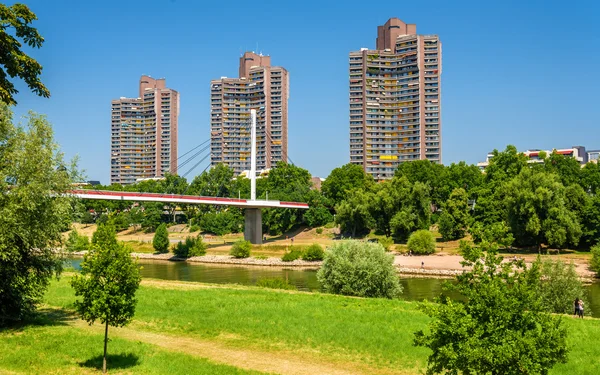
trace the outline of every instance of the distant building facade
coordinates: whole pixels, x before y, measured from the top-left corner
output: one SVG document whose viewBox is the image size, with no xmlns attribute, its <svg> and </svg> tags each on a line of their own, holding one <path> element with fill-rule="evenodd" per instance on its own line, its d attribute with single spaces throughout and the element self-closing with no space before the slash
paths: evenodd
<svg viewBox="0 0 600 375">
<path fill-rule="evenodd" d="M 257 171 L 270 169 L 280 161 L 288 161 L 288 119 L 289 75 L 284 67 L 271 66 L 270 57 L 247 51 L 240 59 L 239 78 L 230 78 L 224 77 L 211 81 L 211 165 L 222 163 L 233 169 L 236 175 L 250 169 L 250 109 L 257 109 Z"/>
<path fill-rule="evenodd" d="M 349 53 L 350 121 L 350 162 L 362 166 L 366 172 L 378 180 L 392 178 L 398 165 L 403 162 L 422 159 L 427 159 L 441 164 L 442 156 L 441 123 L 441 95 L 442 51 L 441 43 L 437 35 L 416 35 L 416 25 L 406 23 L 396 18 L 392 18 L 377 29 L 376 49 L 372 50 L 365 48 Z"/>
<path fill-rule="evenodd" d="M 167 88 L 165 79 L 155 79 L 148 76 L 142 76 L 139 83 L 139 98 L 127 98 L 123 97 L 112 101 L 111 126 L 111 175 L 110 182 L 125 185 L 134 183 L 141 179 L 160 177 L 166 172 L 177 174 L 177 166 L 179 99 L 179 93 L 173 89 Z"/>
<path fill-rule="evenodd" d="M 544 153 L 548 156 L 554 152 L 554 151 L 559 154 L 576 159 L 582 166 L 590 161 L 597 162 L 598 158 L 600 154 L 600 150 L 594 150 L 586 151 L 585 147 L 581 146 L 575 146 L 568 148 L 547 150 L 533 149 L 522 152 L 528 159 L 528 163 L 543 163 L 543 160 L 539 154 Z M 493 153 L 488 153 L 485 161 L 477 163 L 478 167 L 483 170 L 489 165 L 489 160 L 493 157 Z"/>
</svg>

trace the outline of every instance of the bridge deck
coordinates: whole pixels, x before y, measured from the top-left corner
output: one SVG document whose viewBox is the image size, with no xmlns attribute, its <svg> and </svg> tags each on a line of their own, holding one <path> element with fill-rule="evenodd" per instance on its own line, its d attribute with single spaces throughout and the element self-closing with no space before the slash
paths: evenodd
<svg viewBox="0 0 600 375">
<path fill-rule="evenodd" d="M 287 202 L 271 200 L 252 200 L 229 198 L 170 194 L 153 193 L 131 192 L 107 191 L 81 189 L 83 190 L 72 190 L 68 192 L 72 195 L 84 199 L 114 200 L 142 201 L 172 203 L 193 204 L 224 205 L 251 208 L 290 208 L 309 209 L 308 204 L 299 202 Z"/>
</svg>

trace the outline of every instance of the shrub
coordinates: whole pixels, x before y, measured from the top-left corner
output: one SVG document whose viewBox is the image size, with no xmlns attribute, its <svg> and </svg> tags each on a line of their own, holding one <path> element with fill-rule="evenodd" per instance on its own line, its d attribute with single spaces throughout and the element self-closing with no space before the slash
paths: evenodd
<svg viewBox="0 0 600 375">
<path fill-rule="evenodd" d="M 287 262 L 293 261 L 301 258 L 303 254 L 302 250 L 298 249 L 293 246 L 291 248 L 290 246 L 290 251 L 286 252 L 282 257 L 282 261 Z"/>
<path fill-rule="evenodd" d="M 409 238 L 407 245 L 408 249 L 412 251 L 412 253 L 417 254 L 433 254 L 435 251 L 435 239 L 432 233 L 427 230 L 419 230 L 412 233 Z"/>
<path fill-rule="evenodd" d="M 238 233 L 242 222 L 243 218 L 229 211 L 222 211 L 220 212 L 210 212 L 203 215 L 200 220 L 199 225 L 202 230 L 220 236 L 230 233 Z"/>
<path fill-rule="evenodd" d="M 169 248 L 169 243 L 170 245 L 168 234 L 167 227 L 164 223 L 159 225 L 155 233 L 153 240 L 153 246 L 155 250 L 159 253 L 167 253 Z"/>
<path fill-rule="evenodd" d="M 266 288 L 275 289 L 294 290 L 298 290 L 295 286 L 290 284 L 288 281 L 282 278 L 262 278 L 257 281 L 256 286 Z"/>
<path fill-rule="evenodd" d="M 107 224 L 109 219 L 107 214 L 102 213 L 96 220 L 96 224 L 101 225 Z"/>
<path fill-rule="evenodd" d="M 245 240 L 240 240 L 236 242 L 235 242 L 230 251 L 230 255 L 231 255 L 236 258 L 246 258 L 250 256 L 251 248 L 252 246 L 250 242 Z"/>
<path fill-rule="evenodd" d="M 76 229 L 73 229 L 69 234 L 68 238 L 65 244 L 65 250 L 69 252 L 88 250 L 90 249 L 90 242 L 88 237 L 86 236 L 79 235 Z"/>
<path fill-rule="evenodd" d="M 542 299 L 542 302 L 548 312 L 560 314 L 572 314 L 574 309 L 573 303 L 576 298 L 584 299 L 584 305 L 586 305 L 584 289 L 573 264 L 566 264 L 560 261 L 555 261 L 548 259 L 541 261 L 539 257 L 534 266 L 540 267 L 541 275 L 540 284 L 536 289 Z M 590 308 L 584 308 L 586 314 L 590 313 Z"/>
<path fill-rule="evenodd" d="M 205 255 L 207 246 L 202 240 L 201 236 L 195 237 L 187 236 L 184 242 L 178 242 L 174 249 L 174 254 L 179 257 L 185 258 Z"/>
<path fill-rule="evenodd" d="M 201 229 L 199 225 L 194 224 L 190 226 L 190 232 L 196 232 L 201 230 L 199 229 Z"/>
<path fill-rule="evenodd" d="M 600 278 L 600 243 L 599 243 L 592 247 L 591 246 L 591 251 L 592 257 L 590 265 L 590 269 L 595 272 Z"/>
<path fill-rule="evenodd" d="M 394 243 L 393 239 L 389 237 L 382 237 L 378 239 L 379 244 L 381 244 L 385 250 L 386 252 L 391 250 L 391 247 Z"/>
<path fill-rule="evenodd" d="M 323 290 L 330 293 L 364 297 L 377 297 L 396 298 L 403 292 L 393 262 L 393 257 L 386 253 L 380 244 L 357 241 L 342 241 L 334 244 L 325 255 L 323 264 L 317 274 L 318 279 L 322 286 Z"/>
<path fill-rule="evenodd" d="M 318 244 L 312 244 L 306 249 L 302 255 L 302 259 L 306 261 L 322 261 L 325 255 L 323 248 Z"/>
<path fill-rule="evenodd" d="M 308 226 L 313 227 L 321 226 L 333 221 L 333 217 L 329 210 L 323 206 L 319 206 L 317 207 L 310 207 L 304 215 L 304 219 Z"/>
<path fill-rule="evenodd" d="M 323 229 L 324 228 L 320 227 L 316 229 L 316 233 L 318 234 L 322 234 L 323 233 Z"/>
</svg>

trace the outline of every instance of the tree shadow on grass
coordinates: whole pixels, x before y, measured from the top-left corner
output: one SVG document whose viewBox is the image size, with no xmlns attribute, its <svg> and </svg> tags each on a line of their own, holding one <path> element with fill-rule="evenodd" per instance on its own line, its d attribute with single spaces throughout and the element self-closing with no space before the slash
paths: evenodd
<svg viewBox="0 0 600 375">
<path fill-rule="evenodd" d="M 38 326 L 50 326 L 67 325 L 69 321 L 79 319 L 74 312 L 59 308 L 47 307 L 42 307 L 22 320 L 13 322 L 9 322 L 6 326 L 0 328 L 0 332 L 5 332 L 9 331 L 18 332 L 27 327 Z"/>
<path fill-rule="evenodd" d="M 139 358 L 136 354 L 130 353 L 123 353 L 119 354 L 107 354 L 107 370 L 114 369 L 124 369 L 136 366 L 139 362 Z M 103 364 L 103 355 L 98 355 L 83 362 L 79 363 L 80 366 L 102 370 Z"/>
</svg>

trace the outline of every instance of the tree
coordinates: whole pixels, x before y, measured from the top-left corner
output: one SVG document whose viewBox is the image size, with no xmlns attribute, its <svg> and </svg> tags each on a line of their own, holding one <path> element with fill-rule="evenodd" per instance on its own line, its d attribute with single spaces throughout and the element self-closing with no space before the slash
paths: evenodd
<svg viewBox="0 0 600 375">
<path fill-rule="evenodd" d="M 433 254 L 435 251 L 435 247 L 436 243 L 433 235 L 430 231 L 426 230 L 418 230 L 411 234 L 408 240 L 407 245 L 408 249 L 415 254 Z"/>
<path fill-rule="evenodd" d="M 64 218 L 69 217 L 72 209 L 71 199 L 64 194 L 78 178 L 74 162 L 67 170 L 64 165 L 63 156 L 53 138 L 52 128 L 44 116 L 29 113 L 27 117 L 27 127 L 13 126 L 12 113 L 8 106 L 0 102 L 0 327 L 11 321 L 22 320 L 32 313 L 42 297 L 52 276 L 59 274 L 62 269 L 62 258 L 53 250 L 62 246 L 62 237 L 61 232 L 64 228 Z M 0 54 L 6 51 L 1 49 Z"/>
<path fill-rule="evenodd" d="M 234 171 L 225 164 L 219 163 L 200 175 L 196 176 L 190 185 L 188 193 L 195 195 L 219 197 L 230 197 L 234 192 L 236 197 L 238 192 L 233 190 L 234 180 L 233 181 Z"/>
<path fill-rule="evenodd" d="M 165 223 L 159 225 L 153 238 L 153 248 L 159 253 L 166 253 L 169 251 L 169 247 L 170 243 L 167 228 Z"/>
<path fill-rule="evenodd" d="M 217 212 L 209 212 L 202 215 L 199 222 L 199 226 L 203 231 L 215 234 L 221 236 L 228 233 L 238 233 L 243 225 L 244 219 L 241 213 L 234 208 L 229 208 L 229 209 Z"/>
<path fill-rule="evenodd" d="M 350 233 L 354 237 L 357 235 L 365 235 L 373 226 L 373 219 L 370 213 L 369 208 L 371 198 L 370 194 L 361 189 L 350 191 L 346 199 L 336 206 L 336 213 L 335 222 L 340 225 L 341 233 Z"/>
<path fill-rule="evenodd" d="M 542 244 L 560 247 L 568 245 L 577 245 L 582 234 L 581 226 L 577 215 L 568 209 L 564 186 L 560 183 L 558 175 L 526 168 L 505 185 L 505 199 L 507 210 L 508 222 L 517 244 L 524 246 L 536 245 L 540 248 Z"/>
<path fill-rule="evenodd" d="M 428 185 L 420 182 L 416 182 L 412 184 L 404 177 L 400 178 L 394 177 L 392 183 L 396 191 L 398 198 L 397 208 L 398 210 L 390 220 L 390 227 L 394 237 L 401 239 L 406 239 L 413 231 L 421 229 L 428 229 L 430 225 L 431 213 L 431 206 L 432 202 L 430 198 Z"/>
<path fill-rule="evenodd" d="M 562 184 L 566 186 L 572 185 L 580 182 L 581 174 L 581 165 L 575 158 L 559 154 L 554 149 L 551 154 L 544 159 L 544 163 L 543 165 L 545 170 L 550 173 L 554 173 L 558 175 Z"/>
<path fill-rule="evenodd" d="M 537 290 L 541 297 L 544 306 L 547 312 L 559 314 L 573 314 L 573 302 L 576 298 L 583 299 L 585 296 L 583 285 L 576 271 L 573 263 L 566 264 L 558 260 L 542 259 L 538 257 L 536 266 L 540 268 L 540 278 Z"/>
<path fill-rule="evenodd" d="M 363 167 L 358 165 L 350 163 L 340 167 L 333 169 L 329 175 L 321 185 L 321 192 L 326 198 L 330 199 L 334 206 L 346 199 L 349 191 L 359 189 L 368 190 L 375 184 L 371 175 L 365 173 Z"/>
<path fill-rule="evenodd" d="M 31 26 L 32 22 L 37 20 L 37 16 L 24 4 L 15 4 L 11 6 L 0 4 L 0 64 L 4 69 L 0 68 L 0 101 L 10 105 L 18 104 L 13 96 L 18 92 L 13 83 L 8 80 L 7 75 L 12 78 L 17 77 L 25 81 L 28 87 L 36 94 L 46 98 L 50 96 L 49 90 L 44 86 L 39 77 L 42 71 L 42 66 L 35 60 L 22 51 L 22 45 L 17 38 L 22 39 L 25 44 L 32 48 L 40 48 L 45 40 L 40 34 L 37 29 Z M 12 28 L 15 32 L 9 32 Z"/>
<path fill-rule="evenodd" d="M 316 206 L 318 207 L 311 206 L 304 215 L 304 220 L 309 227 L 317 227 L 322 226 L 333 221 L 333 217 L 329 209 L 323 206 Z"/>
<path fill-rule="evenodd" d="M 86 228 L 89 224 L 93 224 L 94 222 L 94 218 L 91 213 L 87 210 L 82 214 L 81 221 L 82 224 L 86 224 Z"/>
<path fill-rule="evenodd" d="M 587 193 L 596 194 L 600 191 L 600 162 L 588 162 L 581 170 L 581 180 L 578 182 Z"/>
<path fill-rule="evenodd" d="M 463 241 L 460 246 L 464 259 L 462 264 L 473 268 L 458 276 L 455 285 L 447 284 L 444 289 L 460 293 L 463 298 L 453 300 L 443 297 L 436 303 L 426 303 L 421 306 L 422 310 L 433 319 L 429 326 L 429 332 L 419 331 L 415 333 L 414 345 L 427 347 L 433 351 L 428 360 L 427 374 L 447 373 L 480 374 L 546 374 L 557 363 L 565 363 L 567 359 L 566 329 L 561 325 L 561 318 L 546 312 L 545 307 L 536 289 L 541 278 L 538 266 L 527 267 L 524 262 L 502 262 L 503 258 L 497 255 L 496 247 L 484 241 L 478 248 Z"/>
<path fill-rule="evenodd" d="M 442 164 L 438 164 L 428 160 L 417 160 L 413 161 L 400 163 L 395 173 L 395 177 L 406 177 L 409 183 L 413 184 L 417 182 L 427 185 L 430 188 L 428 192 L 434 205 L 438 207 L 446 200 L 447 196 L 445 192 L 444 184 L 446 180 L 446 169 Z"/>
<path fill-rule="evenodd" d="M 594 246 L 591 247 L 591 251 L 592 257 L 589 268 L 596 273 L 597 276 L 600 277 L 600 242 Z"/>
<path fill-rule="evenodd" d="M 444 208 L 439 220 L 439 230 L 445 241 L 459 239 L 464 237 L 468 225 L 469 217 L 469 211 L 467 195 L 466 191 L 462 188 L 458 188 L 453 190 L 449 198 L 444 205 Z"/>
<path fill-rule="evenodd" d="M 324 291 L 336 294 L 364 297 L 373 297 L 396 298 L 403 292 L 393 262 L 393 256 L 386 253 L 384 249 L 380 244 L 360 241 L 344 241 L 336 243 L 329 248 L 322 265 L 317 274 L 318 279 Z"/>
<path fill-rule="evenodd" d="M 98 319 L 105 326 L 103 372 L 106 373 L 107 367 L 108 326 L 121 327 L 130 322 L 134 315 L 137 301 L 135 294 L 139 286 L 141 279 L 138 266 L 130 255 L 130 251 L 121 243 L 117 242 L 115 230 L 110 224 L 97 228 L 101 233 L 99 240 L 89 253 L 84 256 L 84 260 L 81 264 L 81 272 L 70 281 L 77 297 L 83 297 L 74 303 L 77 313 L 91 325 Z"/>
</svg>

